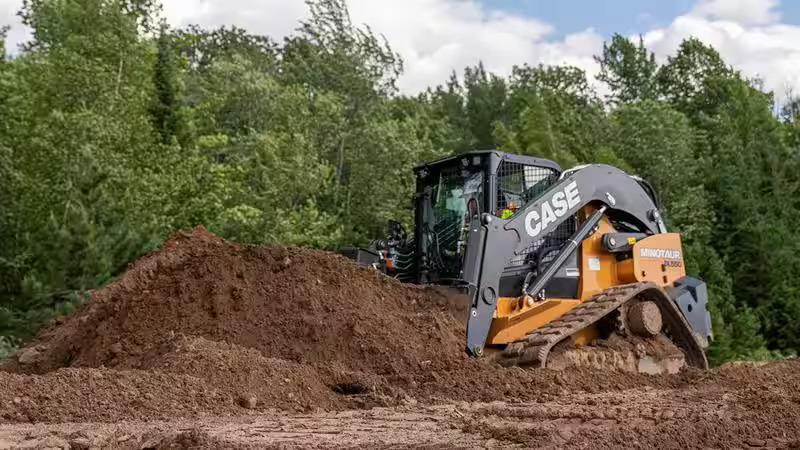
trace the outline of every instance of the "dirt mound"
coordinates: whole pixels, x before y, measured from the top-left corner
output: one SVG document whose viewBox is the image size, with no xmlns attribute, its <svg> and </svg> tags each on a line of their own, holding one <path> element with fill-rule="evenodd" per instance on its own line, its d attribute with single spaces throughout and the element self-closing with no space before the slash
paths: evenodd
<svg viewBox="0 0 800 450">
<path fill-rule="evenodd" d="M 91 300 L 70 316 L 57 318 L 0 367 L 11 373 L 45 375 L 36 379 L 44 391 L 76 377 L 102 377 L 102 372 L 61 371 L 65 368 L 111 369 L 141 383 L 152 382 L 156 391 L 161 380 L 147 377 L 150 372 L 189 377 L 199 385 L 189 390 L 216 393 L 202 398 L 252 410 L 275 409 L 300 411 L 396 404 L 408 395 L 388 384 L 387 377 L 407 377 L 421 371 L 446 370 L 464 363 L 463 326 L 446 311 L 452 299 L 439 290 L 406 286 L 333 253 L 321 251 L 239 245 L 222 240 L 201 228 L 173 235 L 162 248 L 136 261 L 119 279 L 92 293 Z M 31 415 L 14 406 L 13 419 L 58 420 L 61 416 L 47 412 Z M 89 409 L 86 413 L 99 420 L 117 420 L 114 408 L 106 413 Z M 71 390 L 68 394 L 80 397 L 86 392 Z M 216 410 L 206 404 L 199 409 Z M 164 412 L 176 413 L 167 406 Z"/>
<path fill-rule="evenodd" d="M 368 370 L 378 374 L 402 373 L 417 370 L 424 361 L 446 366 L 464 358 L 461 351 L 463 331 L 451 315 L 444 314 L 435 290 L 408 287 L 366 268 L 359 267 L 339 255 L 311 250 L 244 246 L 224 241 L 199 227 L 192 232 L 176 234 L 159 250 L 137 261 L 120 279 L 93 293 L 91 301 L 74 314 L 56 321 L 37 335 L 14 369 L 27 373 L 44 373 L 63 367 L 104 367 L 129 369 L 148 367 L 166 337 L 177 334 L 193 335 L 254 349 L 264 356 L 309 364 L 339 364 L 352 370 Z"/>
</svg>

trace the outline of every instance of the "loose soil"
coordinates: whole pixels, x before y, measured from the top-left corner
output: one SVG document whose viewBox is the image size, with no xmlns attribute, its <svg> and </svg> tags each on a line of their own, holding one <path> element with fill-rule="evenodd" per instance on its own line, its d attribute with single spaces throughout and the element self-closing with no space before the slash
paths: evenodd
<svg viewBox="0 0 800 450">
<path fill-rule="evenodd" d="M 800 442 L 800 362 L 788 361 L 759 367 L 741 364 L 704 372 L 690 370 L 659 376 L 586 368 L 557 371 L 499 367 L 487 359 L 470 359 L 463 353 L 464 325 L 452 312 L 459 299 L 441 289 L 405 285 L 332 253 L 305 249 L 241 245 L 223 240 L 201 228 L 174 234 L 163 247 L 133 263 L 117 280 L 91 293 L 91 299 L 71 315 L 54 320 L 0 367 L 0 447 L 146 448 L 383 447 L 460 447 L 491 446 L 611 448 L 618 446 L 648 448 L 790 446 Z"/>
</svg>

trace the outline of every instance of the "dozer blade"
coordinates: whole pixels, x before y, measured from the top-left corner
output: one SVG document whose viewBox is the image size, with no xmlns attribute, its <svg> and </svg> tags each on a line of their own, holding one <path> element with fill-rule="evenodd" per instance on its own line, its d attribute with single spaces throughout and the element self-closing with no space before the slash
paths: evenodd
<svg viewBox="0 0 800 450">
<path fill-rule="evenodd" d="M 505 349 L 493 356 L 499 363 L 506 366 L 528 366 L 557 369 L 575 365 L 585 365 L 651 373 L 674 373 L 684 365 L 704 369 L 708 369 L 708 363 L 700 343 L 675 303 L 660 287 L 653 283 L 635 283 L 609 289 L 598 294 L 560 318 L 533 332 L 523 339 L 508 345 Z M 659 323 L 655 336 L 645 339 L 634 334 L 630 328 L 644 327 L 642 323 L 627 323 L 627 319 L 618 323 L 621 334 L 613 334 L 598 346 L 593 345 L 580 348 L 573 348 L 573 340 L 592 327 L 600 325 L 602 320 L 611 318 L 615 313 L 622 318 L 629 308 L 643 301 L 648 301 L 657 305 L 663 324 Z"/>
</svg>

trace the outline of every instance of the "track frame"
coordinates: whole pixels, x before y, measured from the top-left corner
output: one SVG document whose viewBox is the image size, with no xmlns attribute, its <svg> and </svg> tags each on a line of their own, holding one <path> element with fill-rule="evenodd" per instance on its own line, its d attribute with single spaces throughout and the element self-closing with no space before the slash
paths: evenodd
<svg viewBox="0 0 800 450">
<path fill-rule="evenodd" d="M 708 363 L 703 347 L 675 302 L 660 286 L 652 282 L 639 282 L 615 287 L 600 292 L 565 315 L 543 327 L 533 331 L 524 338 L 510 344 L 502 351 L 495 355 L 496 361 L 505 366 L 518 366 L 547 367 L 547 359 L 552 349 L 558 344 L 595 324 L 615 311 L 626 310 L 627 306 L 638 299 L 654 301 L 658 306 L 664 321 L 663 332 L 684 352 L 688 366 L 708 370 Z"/>
</svg>

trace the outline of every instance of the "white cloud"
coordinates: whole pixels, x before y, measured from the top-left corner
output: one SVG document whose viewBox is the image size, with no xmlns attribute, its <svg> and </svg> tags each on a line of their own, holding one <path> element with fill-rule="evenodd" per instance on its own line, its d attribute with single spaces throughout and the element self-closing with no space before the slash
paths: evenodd
<svg viewBox="0 0 800 450">
<path fill-rule="evenodd" d="M 552 26 L 539 20 L 487 9 L 474 0 L 349 0 L 348 4 L 353 22 L 358 25 L 366 23 L 376 32 L 384 35 L 393 47 L 404 58 L 406 71 L 399 83 L 403 91 L 414 92 L 444 81 L 454 69 L 460 73 L 463 68 L 482 60 L 489 71 L 508 75 L 512 66 L 523 62 L 556 64 L 565 62 L 585 66 L 592 63 L 591 56 L 601 45 L 603 38 L 591 32 L 580 33 L 559 41 L 547 40 L 547 34 L 554 30 Z M 256 32 L 279 38 L 289 34 L 308 13 L 304 1 L 298 0 L 165 0 L 164 14 L 173 25 L 196 23 L 206 26 L 235 25 Z M 0 11 L 18 8 L 22 0 L 0 0 Z"/>
<path fill-rule="evenodd" d="M 298 26 L 298 21 L 308 14 L 303 0 L 161 0 L 164 7 L 164 14 L 173 25 L 186 25 L 190 23 L 196 23 L 209 27 L 227 25 L 233 25 L 279 39 L 291 33 Z"/>
<path fill-rule="evenodd" d="M 537 19 L 519 16 L 496 10 L 490 10 L 473 0 L 407 0 L 403 2 L 384 0 L 348 0 L 352 20 L 356 25 L 367 24 L 376 32 L 384 35 L 391 45 L 405 60 L 405 72 L 399 84 L 403 91 L 416 92 L 429 86 L 444 82 L 454 69 L 459 73 L 467 66 L 482 61 L 488 70 L 503 75 L 509 74 L 512 66 L 526 62 L 552 64 L 571 63 L 595 71 L 592 56 L 602 45 L 602 37 L 590 31 L 571 35 L 560 41 L 547 40 L 548 34 L 554 30 L 553 26 Z M 192 21 L 208 24 L 236 23 L 249 29 L 276 37 L 289 33 L 298 19 L 306 15 L 304 4 L 298 0 L 230 0 L 226 3 L 216 0 L 193 0 L 205 6 L 204 12 L 194 17 L 184 17 L 183 22 Z"/>
<path fill-rule="evenodd" d="M 19 23 L 19 17 L 16 15 L 21 5 L 21 0 L 0 0 L 0 28 L 7 25 L 12 26 L 7 37 L 7 46 L 9 51 L 19 43 L 27 39 L 29 34 Z"/>
<path fill-rule="evenodd" d="M 402 55 L 406 65 L 406 73 L 400 83 L 403 90 L 416 91 L 438 82 L 443 82 L 454 68 L 460 72 L 463 67 L 483 61 L 488 70 L 499 73 L 507 73 L 513 64 L 540 57 L 544 50 L 543 41 L 553 27 L 540 21 L 497 12 L 486 11 L 473 2 L 430 0 L 406 0 L 402 2 L 377 2 L 373 0 L 355 0 L 350 3 L 354 23 L 368 23 L 378 32 L 384 34 L 394 49 Z"/>
<path fill-rule="evenodd" d="M 779 0 L 699 0 L 689 14 L 694 16 L 716 20 L 727 20 L 736 22 L 742 24 L 764 24 L 776 22 L 780 20 L 780 14 L 773 10 L 779 5 Z"/>
<path fill-rule="evenodd" d="M 677 17 L 668 27 L 650 31 L 645 36 L 645 45 L 663 59 L 675 51 L 683 39 L 693 36 L 714 47 L 728 64 L 736 66 L 745 76 L 763 78 L 765 89 L 775 91 L 776 95 L 783 96 L 790 87 L 796 92 L 800 90 L 800 27 L 782 24 L 748 25 L 728 20 L 712 20 L 691 15 Z"/>
<path fill-rule="evenodd" d="M 442 82 L 455 70 L 460 73 L 464 67 L 482 60 L 489 71 L 507 75 L 514 64 L 572 64 L 585 69 L 590 76 L 598 71 L 592 56 L 601 52 L 603 37 L 591 29 L 554 40 L 550 34 L 555 27 L 540 20 L 491 9 L 474 0 L 348 0 L 352 18 L 355 24 L 367 23 L 377 32 L 384 35 L 405 60 L 406 71 L 399 83 L 404 92 L 414 92 Z M 780 23 L 780 16 L 775 10 L 780 0 L 698 0 L 693 8 L 663 28 L 650 30 L 644 34 L 647 45 L 661 58 L 673 52 L 684 38 L 695 36 L 717 48 L 728 62 L 742 69 L 746 75 L 765 77 L 767 87 L 782 93 L 787 85 L 800 89 L 800 27 Z M 234 25 L 279 39 L 292 32 L 308 13 L 303 0 L 164 0 L 165 14 L 173 25 L 196 23 L 206 26 Z M 22 0 L 0 0 L 0 23 L 15 23 L 14 14 Z M 26 36 L 19 25 L 12 29 L 11 42 L 18 42 Z"/>
<path fill-rule="evenodd" d="M 391 45 L 404 59 L 406 71 L 400 83 L 402 90 L 413 92 L 423 89 L 431 84 L 444 81 L 453 69 L 459 70 L 468 65 L 475 64 L 482 59 L 488 70 L 506 74 L 512 65 L 527 60 L 536 60 L 546 53 L 552 54 L 544 38 L 553 27 L 538 20 L 485 9 L 474 1 L 450 0 L 407 0 L 403 1 L 350 0 L 348 4 L 353 22 L 358 25 L 367 23 L 376 32 L 384 35 Z M 184 3 L 193 3 L 195 7 L 177 6 L 166 12 L 174 23 L 198 22 L 205 25 L 235 24 L 251 30 L 278 38 L 291 32 L 296 26 L 299 19 L 306 16 L 307 12 L 303 1 L 269 0 L 180 0 Z M 192 10 L 203 11 L 191 17 L 184 12 Z M 183 12 L 181 17 L 173 14 Z"/>
</svg>

